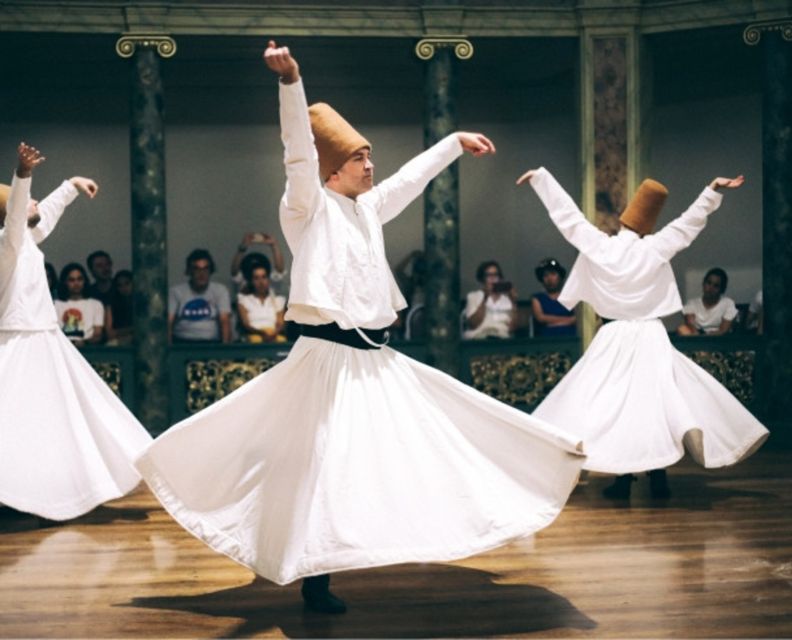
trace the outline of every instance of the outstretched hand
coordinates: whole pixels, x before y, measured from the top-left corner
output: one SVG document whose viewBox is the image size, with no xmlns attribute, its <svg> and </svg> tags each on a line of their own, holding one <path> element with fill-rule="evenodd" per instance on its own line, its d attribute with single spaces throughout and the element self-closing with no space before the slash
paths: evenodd
<svg viewBox="0 0 792 640">
<path fill-rule="evenodd" d="M 468 152 L 477 157 L 487 154 L 494 154 L 496 150 L 494 145 L 487 137 L 480 133 L 462 132 L 458 132 L 457 135 L 463 150 Z"/>
<path fill-rule="evenodd" d="M 290 54 L 288 47 L 277 47 L 275 40 L 270 40 L 266 49 L 263 55 L 263 59 L 269 68 L 278 75 L 284 84 L 291 84 L 300 79 L 299 66 L 294 58 Z"/>
<path fill-rule="evenodd" d="M 70 178 L 72 185 L 91 199 L 95 197 L 98 192 L 98 185 L 91 179 L 77 176 Z"/>
<path fill-rule="evenodd" d="M 738 188 L 744 184 L 745 180 L 744 175 L 740 175 L 734 178 L 729 178 L 719 177 L 714 179 L 709 185 L 711 189 L 716 190 L 720 188 Z"/>
<path fill-rule="evenodd" d="M 34 147 L 29 145 L 24 142 L 20 142 L 17 150 L 18 154 L 18 164 L 16 174 L 19 178 L 26 178 L 32 176 L 32 170 L 46 160 L 39 150 Z"/>
<path fill-rule="evenodd" d="M 527 182 L 529 182 L 534 175 L 537 170 L 529 170 L 517 179 L 516 184 L 519 186 Z"/>
</svg>

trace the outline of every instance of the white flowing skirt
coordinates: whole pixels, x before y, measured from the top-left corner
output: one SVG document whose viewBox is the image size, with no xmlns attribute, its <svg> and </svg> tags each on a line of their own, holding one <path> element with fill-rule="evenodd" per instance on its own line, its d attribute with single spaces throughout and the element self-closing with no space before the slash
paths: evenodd
<svg viewBox="0 0 792 640">
<path fill-rule="evenodd" d="M 29 332 L 0 332 L 0 503 L 53 520 L 66 520 L 82 515 L 104 502 L 120 497 L 136 487 L 141 478 L 131 463 L 151 441 L 151 437 L 60 330 Z"/>
<path fill-rule="evenodd" d="M 663 468 L 676 462 L 684 455 L 685 447 L 699 464 L 709 468 L 721 467 L 736 463 L 753 453 L 769 435 L 767 429 L 730 393 L 713 377 L 673 347 L 660 320 L 643 321 L 614 321 L 602 326 L 584 355 L 532 414 L 584 439 L 587 457 L 584 468 L 593 471 L 620 474 Z"/>
<path fill-rule="evenodd" d="M 285 360 L 220 401 L 163 433 L 136 464 L 163 505 L 184 528 L 215 549 L 278 585 L 311 575 L 405 562 L 447 561 L 479 553 L 532 533 L 550 524 L 561 510 L 577 480 L 583 459 L 578 440 L 389 348 L 362 350 L 314 338 L 301 337 Z"/>
</svg>

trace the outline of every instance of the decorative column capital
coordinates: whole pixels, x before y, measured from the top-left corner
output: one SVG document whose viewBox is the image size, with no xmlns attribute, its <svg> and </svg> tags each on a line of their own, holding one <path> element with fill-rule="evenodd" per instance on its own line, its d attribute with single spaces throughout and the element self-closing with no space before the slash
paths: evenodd
<svg viewBox="0 0 792 640">
<path fill-rule="evenodd" d="M 128 58 L 132 57 L 138 47 L 145 48 L 153 48 L 163 58 L 169 58 L 175 55 L 177 47 L 174 39 L 167 35 L 162 34 L 129 33 L 122 35 L 116 43 L 116 51 L 119 56 L 123 58 Z"/>
<path fill-rule="evenodd" d="M 743 40 L 748 45 L 757 45 L 761 38 L 762 31 L 780 31 L 783 39 L 788 42 L 792 41 L 792 20 L 788 18 L 783 19 L 767 21 L 750 24 L 743 30 Z"/>
<path fill-rule="evenodd" d="M 416 44 L 415 53 L 419 59 L 426 61 L 431 59 L 434 55 L 437 48 L 450 47 L 454 47 L 454 53 L 458 59 L 463 60 L 471 59 L 474 51 L 472 43 L 464 36 L 460 35 L 458 36 L 429 36 L 422 39 Z"/>
</svg>

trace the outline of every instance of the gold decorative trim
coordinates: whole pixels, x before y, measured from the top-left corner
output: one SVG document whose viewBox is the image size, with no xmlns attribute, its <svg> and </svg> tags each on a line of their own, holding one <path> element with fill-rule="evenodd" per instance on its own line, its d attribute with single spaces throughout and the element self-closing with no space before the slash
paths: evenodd
<svg viewBox="0 0 792 640">
<path fill-rule="evenodd" d="M 214 360 L 192 361 L 187 362 L 185 371 L 187 386 L 186 408 L 189 414 L 193 414 L 221 399 L 261 373 L 275 365 L 277 361 L 265 358 L 241 360 Z"/>
<path fill-rule="evenodd" d="M 786 41 L 792 41 L 792 20 L 787 18 L 781 20 L 769 21 L 751 24 L 746 27 L 743 32 L 743 39 L 746 44 L 752 46 L 756 45 L 760 42 L 762 31 L 780 31 L 782 38 Z"/>
<path fill-rule="evenodd" d="M 473 357 L 470 362 L 471 375 L 474 388 L 508 404 L 535 406 L 539 404 L 571 368 L 574 362 L 570 354 L 558 352 L 548 352 L 534 355 L 493 355 Z"/>
<path fill-rule="evenodd" d="M 120 363 L 116 362 L 111 362 L 103 361 L 101 362 L 90 362 L 91 366 L 116 395 L 120 397 L 121 393 L 122 375 L 122 368 Z"/>
<path fill-rule="evenodd" d="M 430 37 L 422 39 L 416 44 L 415 53 L 418 58 L 425 61 L 430 60 L 435 54 L 437 48 L 444 48 L 453 47 L 456 57 L 461 60 L 468 60 L 473 56 L 474 50 L 472 43 L 463 36 L 451 36 L 449 37 Z"/>
<path fill-rule="evenodd" d="M 169 36 L 161 34 L 139 34 L 123 34 L 116 43 L 116 51 L 119 56 L 123 58 L 128 58 L 132 57 L 138 47 L 145 48 L 156 48 L 157 53 L 163 58 L 169 58 L 175 55 L 177 48 L 175 40 Z"/>
<path fill-rule="evenodd" d="M 745 405 L 750 405 L 755 397 L 754 383 L 756 364 L 756 353 L 752 351 L 721 352 L 717 351 L 692 351 L 684 354 L 715 378 Z"/>
</svg>

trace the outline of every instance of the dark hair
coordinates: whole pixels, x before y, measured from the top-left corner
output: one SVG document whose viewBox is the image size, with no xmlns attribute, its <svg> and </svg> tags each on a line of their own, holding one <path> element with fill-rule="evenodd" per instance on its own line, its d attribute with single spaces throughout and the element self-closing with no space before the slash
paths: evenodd
<svg viewBox="0 0 792 640">
<path fill-rule="evenodd" d="M 98 250 L 89 254 L 86 260 L 86 264 L 88 269 L 92 270 L 92 264 L 94 259 L 100 257 L 104 257 L 108 259 L 108 260 L 112 260 L 111 256 L 107 252 L 103 250 Z"/>
<path fill-rule="evenodd" d="M 543 282 L 544 273 L 549 270 L 558 273 L 562 281 L 566 276 L 566 269 L 554 258 L 546 258 L 540 262 L 535 269 L 536 278 L 541 282 Z"/>
<path fill-rule="evenodd" d="M 215 264 L 213 259 L 208 250 L 200 248 L 196 248 L 186 257 L 186 265 L 185 269 L 188 276 L 192 265 L 192 263 L 201 260 L 207 260 L 209 263 L 209 270 L 212 275 L 215 271 Z"/>
<path fill-rule="evenodd" d="M 58 281 L 58 275 L 56 270 L 53 264 L 49 262 L 45 262 L 45 272 L 47 275 L 49 281 L 49 277 L 50 278 L 57 283 Z"/>
<path fill-rule="evenodd" d="M 259 268 L 263 268 L 267 271 L 268 277 L 271 273 L 271 263 L 265 254 L 253 252 L 245 256 L 241 262 L 240 268 L 244 278 L 249 288 L 252 290 L 252 279 L 254 271 Z"/>
<path fill-rule="evenodd" d="M 717 275 L 720 279 L 720 292 L 722 295 L 726 291 L 728 283 L 728 278 L 727 274 L 723 268 L 715 267 L 708 270 L 703 279 L 705 282 L 709 277 L 711 275 Z"/>
<path fill-rule="evenodd" d="M 503 278 L 502 277 L 502 270 L 498 262 L 493 260 L 489 260 L 481 263 L 478 267 L 476 271 L 476 279 L 480 282 L 484 282 L 486 270 L 493 266 L 497 268 L 499 277 Z"/>
<path fill-rule="evenodd" d="M 66 282 L 70 273 L 75 270 L 80 272 L 84 279 L 83 295 L 85 298 L 85 289 L 88 285 L 89 281 L 88 275 L 85 268 L 80 263 L 72 262 L 64 266 L 61 270 L 58 283 L 58 296 L 60 300 L 68 300 L 68 289 L 66 285 Z"/>
<path fill-rule="evenodd" d="M 114 274 L 112 281 L 114 289 L 119 279 L 124 278 L 131 280 L 133 279 L 133 273 L 129 270 L 120 270 Z"/>
</svg>

